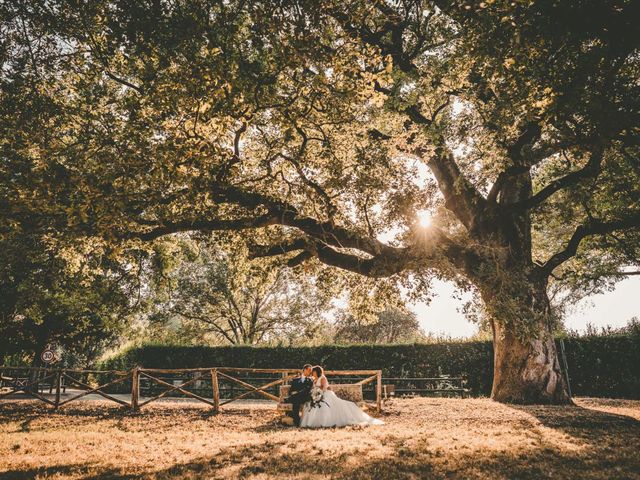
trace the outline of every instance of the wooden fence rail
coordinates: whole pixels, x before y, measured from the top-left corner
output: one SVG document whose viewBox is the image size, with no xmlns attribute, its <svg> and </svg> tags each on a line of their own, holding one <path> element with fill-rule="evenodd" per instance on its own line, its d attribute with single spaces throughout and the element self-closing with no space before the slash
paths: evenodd
<svg viewBox="0 0 640 480">
<path fill-rule="evenodd" d="M 178 369 L 156 369 L 135 367 L 129 371 L 117 370 L 105 370 L 51 369 L 35 367 L 14 367 L 0 366 L 0 399 L 22 392 L 52 406 L 56 409 L 90 394 L 97 394 L 108 400 L 136 411 L 148 404 L 176 392 L 212 406 L 215 413 L 219 413 L 223 405 L 245 398 L 250 395 L 258 395 L 274 402 L 279 402 L 279 397 L 266 391 L 286 384 L 299 373 L 299 369 L 280 369 L 225 367 Z M 329 376 L 366 377 L 355 384 L 364 385 L 375 382 L 376 406 L 379 413 L 382 408 L 382 372 L 378 370 L 336 370 L 324 372 Z M 185 389 L 199 381 L 207 381 L 211 381 L 211 399 Z M 105 391 L 105 389 L 131 382 L 130 395 L 130 402 L 117 397 L 115 393 Z M 140 379 L 164 389 L 159 393 L 148 397 L 141 397 Z M 267 382 L 257 386 L 248 382 L 249 378 L 237 378 L 249 374 L 260 374 L 279 375 L 277 379 L 259 379 Z M 220 394 L 222 381 L 231 385 L 232 397 L 221 402 Z M 62 399 L 61 392 L 62 386 L 78 388 L 81 392 Z M 55 389 L 51 399 L 38 392 L 38 387 L 48 381 L 50 392 Z M 177 384 L 171 383 L 163 375 L 179 376 Z M 243 391 L 233 397 L 233 386 Z M 87 378 L 91 375 L 98 377 L 99 381 L 92 382 Z M 8 387 L 9 391 L 2 393 L 2 387 Z"/>
</svg>

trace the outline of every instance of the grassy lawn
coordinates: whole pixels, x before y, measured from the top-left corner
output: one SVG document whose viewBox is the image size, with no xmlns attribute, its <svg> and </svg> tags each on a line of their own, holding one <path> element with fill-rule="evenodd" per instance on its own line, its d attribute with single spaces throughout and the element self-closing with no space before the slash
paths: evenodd
<svg viewBox="0 0 640 480">
<path fill-rule="evenodd" d="M 273 407 L 231 408 L 216 417 L 203 407 L 174 403 L 149 406 L 139 415 L 131 415 L 107 403 L 95 401 L 72 404 L 57 413 L 31 402 L 0 403 L 0 478 L 297 478 L 307 480 L 326 477 L 352 479 L 393 478 L 520 478 L 640 479 L 640 401 L 580 398 L 575 407 L 518 407 L 502 405 L 487 399 L 446 399 L 420 398 L 392 401 L 382 416 L 386 426 L 320 430 L 302 430 L 279 425 Z"/>
</svg>

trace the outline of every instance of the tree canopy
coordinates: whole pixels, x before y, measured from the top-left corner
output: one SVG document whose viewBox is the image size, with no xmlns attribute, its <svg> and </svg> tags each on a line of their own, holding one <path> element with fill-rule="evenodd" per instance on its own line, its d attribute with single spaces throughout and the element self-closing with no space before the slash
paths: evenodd
<svg viewBox="0 0 640 480">
<path fill-rule="evenodd" d="M 437 249 L 447 261 L 469 255 L 475 227 L 514 212 L 532 211 L 533 258 L 549 273 L 579 252 L 579 262 L 593 271 L 605 256 L 609 275 L 637 259 L 637 222 L 637 44 L 630 18 L 631 2 L 607 2 L 594 6 L 539 1 L 531 4 L 401 2 L 397 4 L 309 2 L 304 8 L 295 2 L 214 2 L 158 3 L 128 7 L 117 2 L 97 2 L 80 9 L 67 2 L 4 5 L 2 95 L 4 227 L 54 229 L 148 239 L 184 229 L 225 230 L 281 225 L 256 235 L 256 243 L 275 240 L 281 251 L 297 251 L 297 262 L 311 257 L 368 275 L 387 276 L 407 269 L 421 270 Z M 413 230 L 416 210 L 433 209 L 437 220 L 428 239 Z M 532 174 L 533 192 L 521 201 L 510 201 L 509 191 L 520 188 L 522 171 Z M 391 227 L 400 229 L 395 242 L 383 243 L 376 238 Z M 434 176 L 418 175 L 427 164 Z M 615 232 L 617 238 L 597 234 Z"/>
</svg>

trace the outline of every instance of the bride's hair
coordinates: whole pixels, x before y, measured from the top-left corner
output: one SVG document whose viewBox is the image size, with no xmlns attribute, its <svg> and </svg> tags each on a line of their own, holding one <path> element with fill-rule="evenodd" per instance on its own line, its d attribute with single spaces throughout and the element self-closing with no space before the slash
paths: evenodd
<svg viewBox="0 0 640 480">
<path fill-rule="evenodd" d="M 314 366 L 312 370 L 312 372 L 315 372 L 318 377 L 321 377 L 324 373 L 323 368 L 320 366 Z"/>
</svg>

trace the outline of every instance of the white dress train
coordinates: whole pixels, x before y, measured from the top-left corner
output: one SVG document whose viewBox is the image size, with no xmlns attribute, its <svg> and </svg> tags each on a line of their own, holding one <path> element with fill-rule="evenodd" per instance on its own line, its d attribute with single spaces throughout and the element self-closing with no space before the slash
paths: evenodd
<svg viewBox="0 0 640 480">
<path fill-rule="evenodd" d="M 318 405 L 312 407 L 310 401 L 304 404 L 300 427 L 306 428 L 339 427 L 350 425 L 383 425 L 384 422 L 370 416 L 361 410 L 355 403 L 341 399 L 332 390 L 325 390 L 323 396 L 322 402 Z M 321 378 L 319 378 L 314 385 L 318 387 L 321 385 Z"/>
</svg>

